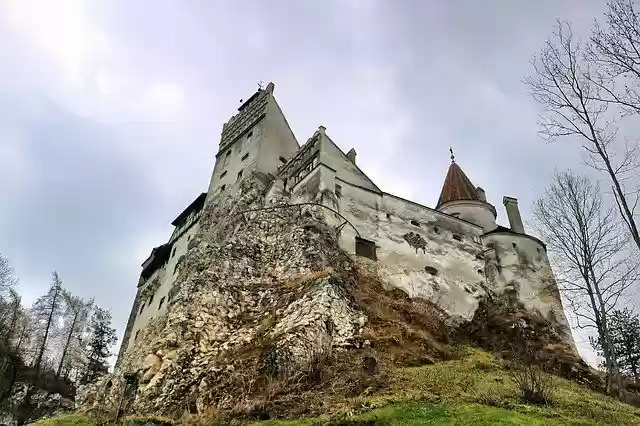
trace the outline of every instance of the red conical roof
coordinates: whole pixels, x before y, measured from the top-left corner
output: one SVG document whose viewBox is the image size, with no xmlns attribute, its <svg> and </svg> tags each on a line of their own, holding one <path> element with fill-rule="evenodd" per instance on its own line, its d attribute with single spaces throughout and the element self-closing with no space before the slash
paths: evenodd
<svg viewBox="0 0 640 426">
<path fill-rule="evenodd" d="M 448 170 L 439 199 L 436 208 L 449 201 L 464 200 L 479 200 L 475 187 L 459 166 L 453 161 Z"/>
</svg>

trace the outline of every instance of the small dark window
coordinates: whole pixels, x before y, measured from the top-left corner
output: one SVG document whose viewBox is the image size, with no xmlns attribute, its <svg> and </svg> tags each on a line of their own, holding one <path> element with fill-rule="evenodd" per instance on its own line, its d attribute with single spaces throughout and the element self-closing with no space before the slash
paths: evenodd
<svg viewBox="0 0 640 426">
<path fill-rule="evenodd" d="M 243 173 L 242 169 L 239 173 L 238 171 L 237 177 L 237 180 L 240 180 L 242 177 Z"/>
<path fill-rule="evenodd" d="M 452 236 L 454 240 L 461 241 L 462 241 L 462 237 L 460 235 L 454 234 L 452 235 L 454 236 Z"/>
<path fill-rule="evenodd" d="M 152 305 L 151 304 L 154 298 L 155 293 L 152 293 L 149 298 L 148 303 L 148 305 Z"/>
<path fill-rule="evenodd" d="M 248 133 L 246 138 L 248 139 L 246 140 L 250 140 L 253 134 L 252 131 Z"/>
<path fill-rule="evenodd" d="M 420 223 L 419 222 L 415 220 L 411 220 L 410 223 L 415 226 L 420 227 Z"/>
<path fill-rule="evenodd" d="M 249 155 L 249 153 L 246 153 L 241 159 L 241 161 L 243 161 L 247 159 Z"/>
<path fill-rule="evenodd" d="M 222 172 L 220 176 L 220 178 L 224 178 L 226 176 L 227 172 L 226 170 Z"/>
<path fill-rule="evenodd" d="M 438 271 L 435 267 L 429 266 L 425 266 L 425 271 L 430 274 L 436 276 L 434 275 L 438 275 Z"/>
<path fill-rule="evenodd" d="M 229 157 L 231 155 L 231 151 L 233 150 L 229 149 L 226 154 L 226 157 Z"/>
<path fill-rule="evenodd" d="M 280 155 L 279 159 L 282 163 L 286 163 L 287 161 L 285 157 L 281 156 Z"/>
<path fill-rule="evenodd" d="M 335 187 L 335 194 L 337 198 L 341 198 L 342 194 L 342 189 L 341 185 L 336 184 Z"/>
<path fill-rule="evenodd" d="M 226 187 L 226 185 L 222 185 L 221 187 L 221 191 L 225 191 Z"/>
<path fill-rule="evenodd" d="M 143 302 L 140 308 L 138 316 L 139 315 L 141 315 L 144 309 L 145 305 Z"/>
<path fill-rule="evenodd" d="M 376 260 L 376 246 L 374 242 L 356 236 L 356 255 L 369 258 L 369 259 Z"/>
<path fill-rule="evenodd" d="M 516 242 L 512 243 L 512 246 L 514 249 L 517 248 L 517 244 L 515 243 Z"/>
<path fill-rule="evenodd" d="M 540 254 L 541 253 L 540 248 L 537 248 L 537 253 Z"/>
<path fill-rule="evenodd" d="M 136 341 L 138 338 L 140 330 L 137 330 L 134 337 L 134 341 Z"/>
<path fill-rule="evenodd" d="M 439 228 L 435 227 L 434 226 L 434 231 L 435 233 L 439 233 Z"/>
<path fill-rule="evenodd" d="M 172 251 L 171 257 L 174 257 L 175 255 L 175 254 L 177 247 L 174 247 Z"/>
<path fill-rule="evenodd" d="M 391 217 L 390 213 L 386 213 L 386 217 L 388 221 L 389 219 L 390 221 Z"/>
<path fill-rule="evenodd" d="M 161 309 L 165 301 L 165 297 L 162 297 L 159 302 L 158 309 Z"/>
<path fill-rule="evenodd" d="M 484 275 L 484 273 L 482 269 L 479 269 L 477 270 L 478 274 L 483 275 Z"/>
</svg>

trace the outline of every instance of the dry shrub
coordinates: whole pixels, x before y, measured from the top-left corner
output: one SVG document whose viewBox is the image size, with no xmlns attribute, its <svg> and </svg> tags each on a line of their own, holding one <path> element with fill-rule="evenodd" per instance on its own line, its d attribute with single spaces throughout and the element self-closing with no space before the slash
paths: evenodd
<svg viewBox="0 0 640 426">
<path fill-rule="evenodd" d="M 550 405 L 552 400 L 552 394 L 554 386 L 553 377 L 541 368 L 532 364 L 527 365 L 514 365 L 510 368 L 511 378 L 517 386 L 520 392 L 520 396 L 523 402 L 539 405 Z"/>
</svg>

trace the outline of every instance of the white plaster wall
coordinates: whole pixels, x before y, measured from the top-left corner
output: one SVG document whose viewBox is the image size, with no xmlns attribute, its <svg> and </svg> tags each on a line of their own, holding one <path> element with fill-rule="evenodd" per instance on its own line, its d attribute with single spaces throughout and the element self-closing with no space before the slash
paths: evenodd
<svg viewBox="0 0 640 426">
<path fill-rule="evenodd" d="M 160 282 L 160 286 L 155 292 L 151 304 L 144 300 L 145 306 L 142 313 L 136 312 L 136 318 L 131 333 L 128 344 L 129 349 L 134 344 L 136 332 L 146 326 L 152 318 L 154 318 L 165 313 L 169 302 L 168 295 L 175 282 L 177 274 L 176 265 L 182 256 L 187 252 L 189 242 L 199 229 L 198 223 L 195 223 L 183 232 L 173 243 L 171 249 L 171 254 L 165 266 L 155 271 L 143 285 L 143 289 L 151 284 L 157 277 Z M 163 306 L 159 309 L 159 303 L 162 298 L 164 298 Z"/>
<path fill-rule="evenodd" d="M 219 193 L 222 185 L 226 185 L 226 190 L 230 190 L 237 180 L 238 173 L 243 169 L 243 176 L 253 170 L 257 170 L 260 148 L 260 141 L 263 137 L 265 122 L 262 120 L 252 127 L 246 130 L 241 137 L 229 146 L 217 156 L 212 175 L 211 182 L 209 188 L 209 197 Z M 243 160 L 244 155 L 248 153 L 248 157 Z M 250 132 L 252 137 L 247 137 Z"/>
<path fill-rule="evenodd" d="M 262 137 L 258 140 L 259 148 L 259 153 L 258 170 L 264 173 L 276 174 L 278 167 L 284 164 L 280 159 L 280 156 L 288 160 L 295 155 L 300 147 L 296 139 L 287 122 L 285 117 L 275 99 L 272 96 L 267 106 L 267 115 L 262 125 Z"/>
<path fill-rule="evenodd" d="M 321 138 L 320 162 L 328 166 L 336 171 L 336 178 L 350 182 L 353 184 L 373 190 L 378 190 L 366 176 L 358 170 L 356 166 L 348 160 L 336 145 L 325 134 Z"/>
<path fill-rule="evenodd" d="M 453 215 L 465 220 L 476 224 L 482 227 L 485 233 L 497 228 L 496 221 L 495 210 L 492 210 L 490 205 L 485 202 L 470 200 L 460 200 L 448 202 L 441 206 L 439 210 L 450 215 Z"/>
<path fill-rule="evenodd" d="M 565 316 L 556 282 L 543 245 L 537 240 L 524 235 L 497 232 L 483 236 L 483 242 L 486 248 L 486 271 L 488 278 L 492 280 L 498 292 L 513 292 L 528 311 L 538 312 L 549 319 L 553 319 L 561 326 L 561 330 L 570 338 L 570 330 Z"/>
<path fill-rule="evenodd" d="M 377 194 L 342 182 L 343 194 L 339 202 L 341 213 L 356 227 L 361 237 L 375 242 L 377 246 L 377 261 L 381 278 L 392 286 L 404 290 L 409 296 L 428 299 L 436 303 L 456 320 L 470 320 L 478 305 L 478 297 L 483 294 L 484 278 L 483 274 L 484 262 L 481 257 L 482 247 L 479 237 L 481 229 L 406 200 L 384 194 Z M 349 254 L 355 254 L 355 242 L 356 232 L 346 225 L 341 232 L 340 244 Z M 410 244 L 405 237 L 410 235 L 410 239 L 422 240 L 424 244 L 421 248 Z M 433 275 L 425 270 L 427 266 L 435 268 L 438 274 Z M 454 235 L 459 236 L 461 241 L 454 239 Z"/>
</svg>

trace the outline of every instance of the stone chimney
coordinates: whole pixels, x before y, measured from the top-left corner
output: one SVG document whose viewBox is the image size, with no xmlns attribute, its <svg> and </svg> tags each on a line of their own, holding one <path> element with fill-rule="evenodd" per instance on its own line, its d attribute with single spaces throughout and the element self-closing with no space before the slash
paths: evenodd
<svg viewBox="0 0 640 426">
<path fill-rule="evenodd" d="M 479 187 L 476 187 L 476 193 L 479 200 L 482 201 L 486 202 L 486 194 L 483 188 Z"/>
<path fill-rule="evenodd" d="M 357 153 L 356 153 L 355 149 L 352 148 L 346 155 L 346 156 L 350 162 L 352 162 L 355 166 L 356 162 L 356 157 Z"/>
<path fill-rule="evenodd" d="M 511 230 L 518 233 L 525 233 L 523 224 L 519 210 L 518 205 L 517 199 L 512 197 L 504 196 L 503 199 L 503 203 L 506 209 L 507 214 Z"/>
</svg>

